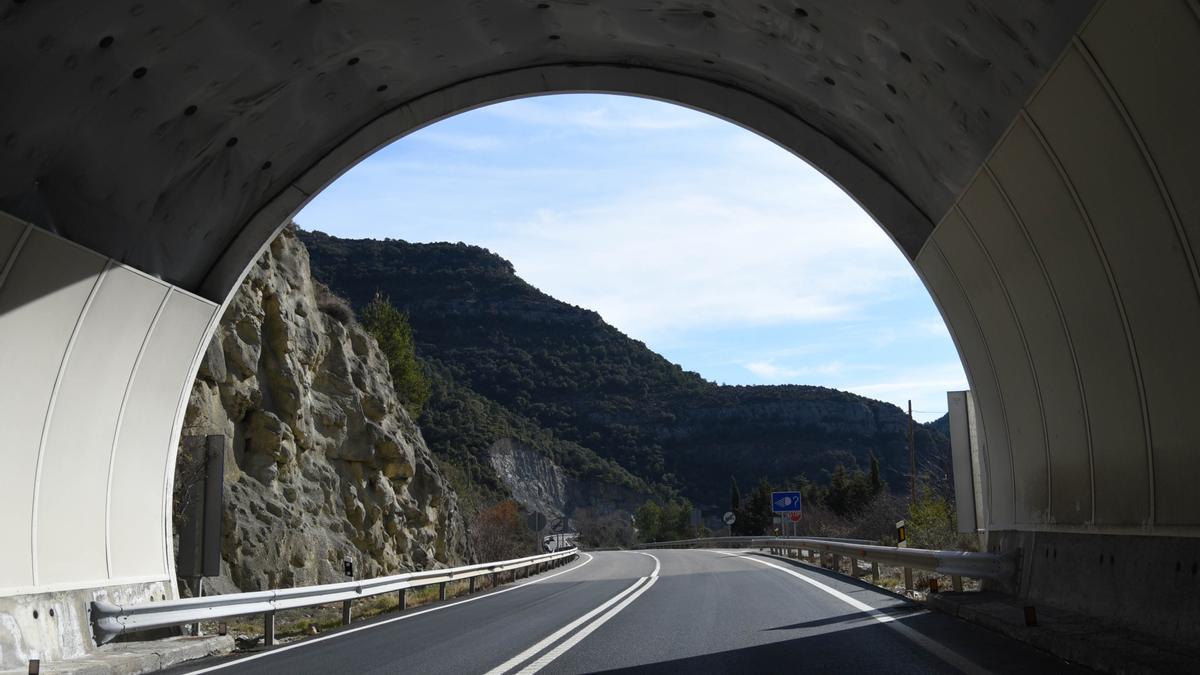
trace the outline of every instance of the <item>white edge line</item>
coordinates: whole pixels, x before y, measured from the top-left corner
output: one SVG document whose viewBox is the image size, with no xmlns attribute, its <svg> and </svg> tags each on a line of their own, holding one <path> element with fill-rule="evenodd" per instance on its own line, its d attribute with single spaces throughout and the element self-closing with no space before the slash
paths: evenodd
<svg viewBox="0 0 1200 675">
<path fill-rule="evenodd" d="M 605 614 L 521 670 L 518 675 L 532 675 L 538 672 L 572 648 L 613 617 L 632 603 L 654 585 L 657 580 L 661 565 L 660 559 L 650 554 L 638 552 L 655 560 L 655 568 L 646 584 L 642 586 Z"/>
<path fill-rule="evenodd" d="M 805 582 L 863 612 L 876 621 L 887 626 L 930 653 L 963 672 L 971 674 L 985 674 L 991 672 L 908 626 L 896 622 L 897 617 L 886 614 L 836 589 L 799 572 L 762 559 L 750 552 L 736 553 L 727 553 L 719 551 L 711 551 L 727 557 L 736 557 L 780 570 Z"/>
<path fill-rule="evenodd" d="M 439 604 L 433 607 L 409 613 L 407 612 L 395 617 L 354 628 L 343 630 L 324 636 L 304 640 L 256 654 L 199 670 L 187 671 L 189 675 L 198 675 L 219 670 L 305 646 L 389 624 L 439 610 L 458 606 L 474 601 L 493 597 L 550 579 L 579 569 L 591 562 L 595 558 L 587 553 L 580 553 L 588 558 L 582 563 L 565 570 L 521 584 L 482 595 L 478 595 L 447 604 Z"/>
</svg>

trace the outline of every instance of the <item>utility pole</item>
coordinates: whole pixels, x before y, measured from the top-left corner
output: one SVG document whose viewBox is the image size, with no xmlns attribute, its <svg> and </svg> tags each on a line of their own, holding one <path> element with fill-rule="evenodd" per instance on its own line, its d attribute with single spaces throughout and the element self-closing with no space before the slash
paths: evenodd
<svg viewBox="0 0 1200 675">
<path fill-rule="evenodd" d="M 914 433 L 914 424 L 911 398 L 908 402 L 908 431 L 910 482 L 910 503 L 915 504 L 917 500 L 916 471 L 916 457 Z"/>
</svg>

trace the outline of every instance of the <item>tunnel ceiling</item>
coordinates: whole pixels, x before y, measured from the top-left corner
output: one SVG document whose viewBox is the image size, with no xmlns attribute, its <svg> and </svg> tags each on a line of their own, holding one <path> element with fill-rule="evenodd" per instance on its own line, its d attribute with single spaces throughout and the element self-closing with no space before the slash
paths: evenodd
<svg viewBox="0 0 1200 675">
<path fill-rule="evenodd" d="M 572 64 L 635 66 L 696 77 L 754 95 L 802 120 L 900 191 L 931 224 L 942 217 L 1081 23 L 1092 3 L 1037 0 L 994 2 L 732 2 L 551 0 L 547 2 L 442 1 L 435 3 L 296 0 L 285 2 L 63 2 L 6 0 L 0 13 L 0 88 L 7 102 L 0 109 L 0 208 L 183 287 L 197 289 L 252 215 L 358 129 L 414 98 L 487 75 L 538 66 Z M 909 255 L 914 257 L 929 230 L 891 233 Z M 873 213 L 887 227 L 887 214 Z"/>
</svg>

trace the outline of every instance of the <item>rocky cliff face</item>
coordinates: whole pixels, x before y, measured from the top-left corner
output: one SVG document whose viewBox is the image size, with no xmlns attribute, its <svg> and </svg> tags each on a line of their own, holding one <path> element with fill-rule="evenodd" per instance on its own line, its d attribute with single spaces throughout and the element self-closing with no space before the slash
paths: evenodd
<svg viewBox="0 0 1200 675">
<path fill-rule="evenodd" d="M 537 511 L 551 518 L 565 516 L 574 517 L 579 509 L 586 509 L 596 517 L 619 511 L 632 512 L 649 497 L 645 494 L 617 484 L 601 481 L 579 480 L 568 475 L 552 460 L 543 453 L 526 446 L 519 441 L 503 437 L 488 448 L 488 458 L 495 472 L 517 502 L 530 511 Z"/>
<path fill-rule="evenodd" d="M 545 455 L 510 439 L 505 438 L 496 441 L 488 450 L 489 459 L 499 478 L 509 490 L 516 501 L 529 510 L 540 512 L 549 517 L 559 517 L 565 514 L 567 507 L 566 480 L 560 468 Z"/>
<path fill-rule="evenodd" d="M 418 429 L 394 395 L 386 361 L 373 339 L 311 281 L 308 253 L 290 230 L 283 233 L 255 266 L 225 314 L 204 359 L 189 400 L 183 435 L 224 434 L 227 438 L 221 579 L 245 591 L 343 580 L 341 562 L 345 555 L 355 556 L 359 576 L 373 576 L 466 561 L 470 558 L 469 544 L 454 493 L 436 465 Z M 177 476 L 177 486 L 186 483 L 186 476 Z"/>
</svg>

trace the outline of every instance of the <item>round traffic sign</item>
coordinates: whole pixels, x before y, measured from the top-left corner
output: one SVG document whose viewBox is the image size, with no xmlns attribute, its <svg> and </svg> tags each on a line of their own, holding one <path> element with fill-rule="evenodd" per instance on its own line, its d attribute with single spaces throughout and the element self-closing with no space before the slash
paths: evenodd
<svg viewBox="0 0 1200 675">
<path fill-rule="evenodd" d="M 801 514 L 797 512 L 789 512 L 789 517 L 792 522 L 798 522 L 801 518 Z"/>
<path fill-rule="evenodd" d="M 734 524 L 736 520 L 736 515 L 732 512 L 726 512 L 723 516 L 723 520 L 725 524 L 730 525 Z"/>
</svg>

